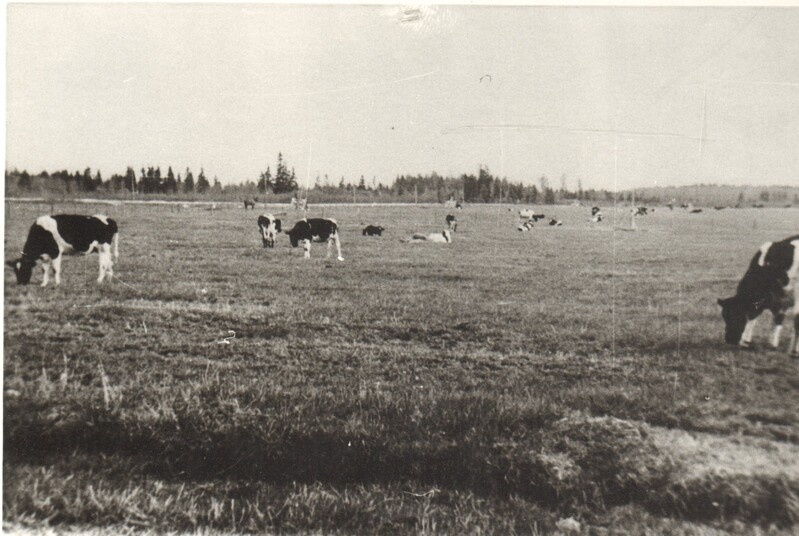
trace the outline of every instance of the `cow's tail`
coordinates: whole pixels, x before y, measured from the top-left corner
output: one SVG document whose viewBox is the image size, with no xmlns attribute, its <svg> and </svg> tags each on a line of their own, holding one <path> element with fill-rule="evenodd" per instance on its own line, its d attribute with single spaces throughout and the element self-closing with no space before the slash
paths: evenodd
<svg viewBox="0 0 799 536">
<path fill-rule="evenodd" d="M 114 253 L 114 261 L 118 263 L 118 251 L 119 231 L 115 232 L 113 236 L 114 248 L 113 255 Z"/>
</svg>

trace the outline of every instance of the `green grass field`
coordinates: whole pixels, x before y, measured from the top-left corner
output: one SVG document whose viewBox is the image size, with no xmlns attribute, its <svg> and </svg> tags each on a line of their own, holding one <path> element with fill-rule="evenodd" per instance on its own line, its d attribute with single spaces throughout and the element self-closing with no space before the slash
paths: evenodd
<svg viewBox="0 0 799 536">
<path fill-rule="evenodd" d="M 448 209 L 440 207 L 313 207 L 308 216 L 335 217 L 341 228 L 344 262 L 325 261 L 325 246 L 314 244 L 309 261 L 280 234 L 275 250 L 262 249 L 253 212 L 231 207 L 214 211 L 153 206 L 89 206 L 57 205 L 56 212 L 106 213 L 121 225 L 117 281 L 97 286 L 97 256 L 66 258 L 61 287 L 39 288 L 40 269 L 29 287 L 16 286 L 11 269 L 5 268 L 3 517 L 7 528 L 77 527 L 111 531 L 393 533 L 544 533 L 578 531 L 585 533 L 709 534 L 795 531 L 799 522 L 799 361 L 787 357 L 788 326 L 779 353 L 764 348 L 771 320 L 767 313 L 755 332 L 759 350 L 743 352 L 723 344 L 723 325 L 715 298 L 730 296 L 759 244 L 799 232 L 799 212 L 794 209 L 739 209 L 689 214 L 660 208 L 629 232 L 629 212 L 621 207 L 615 232 L 611 208 L 602 224 L 589 224 L 590 208 L 542 207 L 565 222 L 561 228 L 538 225 L 531 233 L 516 232 L 518 207 L 470 206 L 457 214 L 460 224 L 453 244 L 402 244 L 399 238 L 442 230 Z M 6 202 L 5 259 L 16 258 L 34 218 L 49 211 L 49 206 Z M 389 229 L 382 238 L 361 236 L 361 227 L 376 222 Z M 282 220 L 289 226 L 301 216 L 291 210 Z"/>
</svg>

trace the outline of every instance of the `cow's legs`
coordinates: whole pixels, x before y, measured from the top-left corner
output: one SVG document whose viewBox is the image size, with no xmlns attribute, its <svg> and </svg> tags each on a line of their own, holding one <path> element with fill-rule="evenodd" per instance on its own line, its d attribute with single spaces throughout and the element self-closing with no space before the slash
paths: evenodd
<svg viewBox="0 0 799 536">
<path fill-rule="evenodd" d="M 332 236 L 331 239 L 335 240 L 335 244 L 337 249 L 337 254 L 338 254 L 337 258 L 340 262 L 344 260 L 341 253 L 340 244 L 339 234 L 337 230 Z"/>
<path fill-rule="evenodd" d="M 61 281 L 61 267 L 62 255 L 59 254 L 57 257 L 52 260 L 52 264 L 54 272 L 55 280 L 55 285 L 60 285 Z"/>
<path fill-rule="evenodd" d="M 44 261 L 42 265 L 43 271 L 43 280 L 41 284 L 42 288 L 43 287 L 47 286 L 49 279 L 50 265 L 50 261 L 48 260 L 49 261 Z"/>
<path fill-rule="evenodd" d="M 102 283 L 104 280 L 106 275 L 111 276 L 113 275 L 113 263 L 111 257 L 110 244 L 103 244 L 99 246 L 99 275 L 96 283 Z"/>
<path fill-rule="evenodd" d="M 789 352 L 794 356 L 799 356 L 799 315 L 794 308 L 794 331 L 789 349 Z"/>
<path fill-rule="evenodd" d="M 310 258 L 310 255 L 311 241 L 307 239 L 303 240 L 304 258 Z"/>
<path fill-rule="evenodd" d="M 748 319 L 743 332 L 739 345 L 743 347 L 749 347 L 751 343 L 752 338 L 757 320 L 757 317 L 752 319 Z"/>
<path fill-rule="evenodd" d="M 770 341 L 770 343 L 773 349 L 778 349 L 780 337 L 783 326 L 784 316 L 785 316 L 783 312 L 776 312 L 772 311 L 774 323 L 772 334 Z"/>
</svg>

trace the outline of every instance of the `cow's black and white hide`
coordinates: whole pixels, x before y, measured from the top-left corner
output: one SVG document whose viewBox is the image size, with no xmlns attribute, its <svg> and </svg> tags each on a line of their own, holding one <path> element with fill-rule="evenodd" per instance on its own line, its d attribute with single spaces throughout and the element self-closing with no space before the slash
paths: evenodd
<svg viewBox="0 0 799 536">
<path fill-rule="evenodd" d="M 448 214 L 445 219 L 446 223 L 448 227 L 452 232 L 456 232 L 457 230 L 457 224 L 458 226 L 457 220 L 455 216 L 451 214 Z"/>
<path fill-rule="evenodd" d="M 455 205 L 455 208 L 460 210 L 463 209 L 463 203 L 461 201 L 457 201 Z"/>
<path fill-rule="evenodd" d="M 552 226 L 562 226 L 563 224 L 564 223 L 560 220 L 553 218 L 551 220 L 550 218 L 549 225 Z"/>
<path fill-rule="evenodd" d="M 738 285 L 736 293 L 733 297 L 718 300 L 725 323 L 725 341 L 730 344 L 737 344 L 743 347 L 750 347 L 757 318 L 766 309 L 770 310 L 773 316 L 774 326 L 770 342 L 773 349 L 778 347 L 784 318 L 789 312 L 793 316 L 794 332 L 789 348 L 793 355 L 799 354 L 799 341 L 796 336 L 799 331 L 799 315 L 796 309 L 799 304 L 799 285 L 796 280 L 799 269 L 799 234 L 778 242 L 768 242 L 762 245 L 751 261 L 747 270 Z"/>
<path fill-rule="evenodd" d="M 334 219 L 326 218 L 309 218 L 298 221 L 291 230 L 287 231 L 290 241 L 292 247 L 297 247 L 301 242 L 303 246 L 305 258 L 310 258 L 310 250 L 311 242 L 323 243 L 327 242 L 327 257 L 329 258 L 331 251 L 331 245 L 334 243 L 337 249 L 337 258 L 340 262 L 344 260 L 341 254 L 339 232 L 337 223 Z"/>
<path fill-rule="evenodd" d="M 592 207 L 591 216 L 590 222 L 597 223 L 602 222 L 603 220 L 603 215 L 601 211 L 601 207 Z"/>
<path fill-rule="evenodd" d="M 530 219 L 526 221 L 521 223 L 517 226 L 517 230 L 521 232 L 526 232 L 532 230 L 534 226 L 535 222 L 533 219 Z"/>
<path fill-rule="evenodd" d="M 407 239 L 401 239 L 402 242 L 411 243 L 427 242 L 438 243 L 452 243 L 452 235 L 449 230 L 445 230 L 439 233 L 432 233 L 427 235 L 419 234 L 415 234 Z"/>
<path fill-rule="evenodd" d="M 99 272 L 98 283 L 103 282 L 106 276 L 113 277 L 112 242 L 114 259 L 118 259 L 118 227 L 115 221 L 103 215 L 88 216 L 82 215 L 45 215 L 38 218 L 30 228 L 21 258 L 6 263 L 14 269 L 18 284 L 29 284 L 36 261 L 41 260 L 44 273 L 41 286 L 46 286 L 49 281 L 49 275 L 51 264 L 55 275 L 55 284 L 59 285 L 61 281 L 61 263 L 64 255 L 88 254 L 96 251 L 99 255 Z"/>
<path fill-rule="evenodd" d="M 369 225 L 364 228 L 362 232 L 363 236 L 382 236 L 382 234 L 385 230 L 383 226 Z"/>
<path fill-rule="evenodd" d="M 266 213 L 259 216 L 257 220 L 259 230 L 261 234 L 263 246 L 265 248 L 274 248 L 276 234 L 282 232 L 282 224 L 280 219 L 276 219 L 271 213 Z"/>
</svg>

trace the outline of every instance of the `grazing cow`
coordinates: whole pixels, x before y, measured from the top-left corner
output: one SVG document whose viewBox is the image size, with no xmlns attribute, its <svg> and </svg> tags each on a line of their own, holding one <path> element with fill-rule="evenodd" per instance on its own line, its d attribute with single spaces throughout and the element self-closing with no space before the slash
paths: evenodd
<svg viewBox="0 0 799 536">
<path fill-rule="evenodd" d="M 264 248 L 274 248 L 276 234 L 282 232 L 281 220 L 275 218 L 272 214 L 266 213 L 259 216 L 257 220 L 258 226 L 261 233 L 263 245 Z"/>
<path fill-rule="evenodd" d="M 592 217 L 589 221 L 596 223 L 601 222 L 603 219 L 603 215 L 601 211 L 601 207 L 592 207 L 592 211 L 591 213 Z"/>
<path fill-rule="evenodd" d="M 562 226 L 563 224 L 563 222 L 554 218 L 552 218 L 551 220 L 550 218 L 549 225 L 552 226 Z"/>
<path fill-rule="evenodd" d="M 310 250 L 311 242 L 323 243 L 327 242 L 327 258 L 329 258 L 331 251 L 331 243 L 335 243 L 338 255 L 337 258 L 340 262 L 344 260 L 341 254 L 340 241 L 337 222 L 333 219 L 327 218 L 311 218 L 301 220 L 295 224 L 293 228 L 287 232 L 292 247 L 297 247 L 302 241 L 304 252 L 304 258 L 310 258 Z"/>
<path fill-rule="evenodd" d="M 402 242 L 409 243 L 429 242 L 438 243 L 452 243 L 452 235 L 449 230 L 445 230 L 439 233 L 432 233 L 427 235 L 417 234 L 412 235 L 409 239 L 401 239 Z"/>
<path fill-rule="evenodd" d="M 646 207 L 633 207 L 631 210 L 633 215 L 636 216 L 644 216 L 648 214 L 649 209 Z"/>
<path fill-rule="evenodd" d="M 692 210 L 691 208 L 689 212 L 693 214 L 702 213 L 703 211 L 703 209 L 701 208 L 693 208 Z"/>
<path fill-rule="evenodd" d="M 463 209 L 463 205 L 461 201 L 457 201 L 455 205 L 455 208 L 461 210 L 459 209 Z"/>
<path fill-rule="evenodd" d="M 448 214 L 445 219 L 449 229 L 454 232 L 456 232 L 457 228 L 457 220 L 455 216 L 451 214 Z"/>
<path fill-rule="evenodd" d="M 363 236 L 382 236 L 382 232 L 385 231 L 385 228 L 381 226 L 369 225 L 364 228 L 362 232 Z"/>
<path fill-rule="evenodd" d="M 534 226 L 535 221 L 533 219 L 529 219 L 529 220 L 519 224 L 517 228 L 519 232 L 526 232 L 532 230 Z"/>
<path fill-rule="evenodd" d="M 257 198 L 253 199 L 245 199 L 243 203 L 244 203 L 245 212 L 249 207 L 253 210 L 255 209 L 256 201 L 257 203 Z"/>
<path fill-rule="evenodd" d="M 118 227 L 115 221 L 103 215 L 90 216 L 80 215 L 45 215 L 38 218 L 30 228 L 21 258 L 6 263 L 14 269 L 18 284 L 29 284 L 36 261 L 41 259 L 44 272 L 42 287 L 49 283 L 49 270 L 52 263 L 55 276 L 55 284 L 59 285 L 61 281 L 61 263 L 64 255 L 88 254 L 97 251 L 99 255 L 99 275 L 97 282 L 102 283 L 106 276 L 113 277 L 113 263 L 111 257 L 111 245 L 113 241 L 114 260 L 118 258 Z"/>
<path fill-rule="evenodd" d="M 796 308 L 799 304 L 799 286 L 797 282 L 799 270 L 799 234 L 778 242 L 768 242 L 762 245 L 751 261 L 749 267 L 738 285 L 735 296 L 718 300 L 725 323 L 725 341 L 730 344 L 737 344 L 743 347 L 750 347 L 753 333 L 757 317 L 766 309 L 770 310 L 773 316 L 774 326 L 770 343 L 773 348 L 778 348 L 783 320 L 791 305 L 794 327 L 794 334 L 788 350 L 793 355 L 799 354 L 799 312 Z"/>
</svg>

